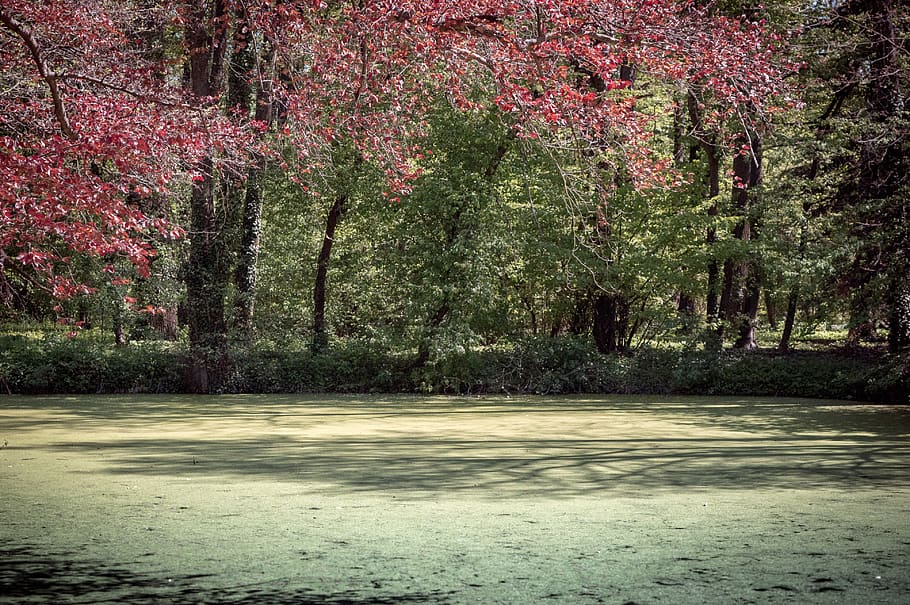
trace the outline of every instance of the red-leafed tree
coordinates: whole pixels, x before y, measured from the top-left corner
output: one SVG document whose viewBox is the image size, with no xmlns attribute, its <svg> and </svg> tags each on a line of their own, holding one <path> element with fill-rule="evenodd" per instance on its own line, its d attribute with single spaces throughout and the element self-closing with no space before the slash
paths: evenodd
<svg viewBox="0 0 910 605">
<path fill-rule="evenodd" d="M 607 200 L 615 170 L 640 185 L 664 183 L 666 163 L 649 149 L 649 119 L 636 109 L 636 90 L 630 90 L 631 72 L 691 91 L 694 98 L 712 98 L 713 114 L 702 117 L 704 123 L 738 117 L 757 130 L 767 100 L 779 92 L 781 79 L 774 66 L 775 43 L 758 23 L 713 17 L 692 2 L 669 0 L 410 1 L 194 0 L 173 1 L 0 0 L 0 29 L 7 40 L 0 51 L 3 85 L 0 97 L 0 176 L 9 185 L 0 194 L 0 278 L 30 281 L 65 297 L 80 287 L 65 275 L 70 254 L 125 255 L 143 271 L 154 252 L 153 238 L 178 234 L 153 209 L 180 178 L 189 185 L 188 314 L 195 390 L 210 390 L 220 382 L 226 349 L 225 299 L 232 255 L 224 224 L 240 221 L 243 234 L 236 276 L 241 318 L 248 323 L 254 306 L 258 216 L 262 202 L 258 180 L 273 150 L 292 142 L 301 161 L 316 171 L 339 144 L 351 145 L 362 159 L 385 166 L 391 191 L 405 190 L 416 169 L 411 144 L 421 127 L 421 113 L 428 100 L 443 94 L 463 108 L 491 102 L 507 115 L 517 135 L 568 151 L 594 168 L 580 172 Z M 575 188 L 574 176 L 566 172 L 567 189 Z"/>
<path fill-rule="evenodd" d="M 197 130 L 196 115 L 171 96 L 157 74 L 158 65 L 143 56 L 143 49 L 128 39 L 134 16 L 87 2 L 34 2 L 5 0 L 0 5 L 2 88 L 0 95 L 0 203 L 0 291 L 6 296 L 30 283 L 65 299 L 90 287 L 69 276 L 68 261 L 76 253 L 111 259 L 119 255 L 128 258 L 143 275 L 155 253 L 154 238 L 179 236 L 182 230 L 166 222 L 157 207 L 171 180 L 182 173 L 181 159 L 191 156 L 204 143 Z"/>
</svg>

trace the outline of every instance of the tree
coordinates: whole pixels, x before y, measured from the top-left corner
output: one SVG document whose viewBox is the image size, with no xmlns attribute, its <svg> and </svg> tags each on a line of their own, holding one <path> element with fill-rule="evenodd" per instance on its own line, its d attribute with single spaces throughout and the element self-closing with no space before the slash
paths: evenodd
<svg viewBox="0 0 910 605">
<path fill-rule="evenodd" d="M 6 184 L 0 194 L 0 291 L 7 293 L 25 287 L 37 287 L 63 299 L 92 290 L 90 286 L 73 278 L 67 267 L 73 255 L 85 254 L 101 258 L 125 257 L 144 275 L 155 253 L 154 238 L 179 236 L 182 231 L 151 210 L 158 205 L 148 201 L 166 193 L 168 185 L 180 176 L 180 163 L 194 156 L 204 143 L 194 120 L 179 108 L 180 100 L 164 91 L 156 76 L 156 67 L 126 35 L 135 17 L 128 13 L 91 10 L 93 3 L 63 2 L 34 3 L 5 0 L 0 7 L 0 30 L 6 43 L 1 54 L 3 88 L 0 115 L 0 178 Z"/>
<path fill-rule="evenodd" d="M 803 72 L 805 110 L 792 115 L 793 122 L 780 131 L 786 140 L 784 162 L 791 167 L 776 190 L 793 192 L 795 211 L 793 218 L 800 226 L 800 232 L 789 235 L 800 257 L 816 269 L 791 280 L 785 336 L 790 334 L 798 306 L 811 301 L 811 287 L 825 288 L 826 305 L 832 305 L 831 291 L 838 292 L 834 300 L 850 315 L 848 343 L 853 346 L 873 334 L 875 324 L 888 325 L 891 350 L 900 350 L 905 337 L 907 255 L 908 169 L 906 89 L 907 85 L 906 8 L 899 3 L 885 1 L 863 2 L 857 1 L 815 6 L 806 13 L 805 31 L 798 41 L 804 57 L 811 58 Z M 818 284 L 818 276 L 831 273 L 823 284 Z M 779 344 L 782 351 L 790 348 L 786 338 Z"/>
<path fill-rule="evenodd" d="M 851 2 L 841 9 L 839 15 L 857 15 L 865 18 L 867 80 L 865 93 L 864 126 L 861 130 L 855 174 L 842 191 L 851 203 L 852 233 L 861 241 L 849 272 L 859 287 L 857 295 L 869 297 L 874 291 L 885 307 L 889 330 L 889 348 L 896 353 L 910 346 L 910 264 L 907 260 L 910 249 L 910 200 L 910 152 L 907 134 L 910 127 L 910 108 L 904 95 L 907 86 L 906 7 L 892 0 L 874 0 L 867 3 Z"/>
<path fill-rule="evenodd" d="M 160 216 L 146 217 L 141 201 L 153 195 L 187 200 L 189 249 L 186 276 L 192 388 L 200 392 L 217 388 L 227 368 L 227 302 L 234 295 L 239 326 L 250 327 L 255 298 L 255 267 L 263 162 L 291 146 L 297 163 L 318 172 L 339 144 L 352 147 L 361 160 L 384 168 L 391 198 L 407 192 L 420 169 L 419 141 L 426 106 L 443 94 L 460 109 L 492 105 L 505 113 L 517 139 L 532 140 L 581 166 L 611 167 L 591 174 L 602 201 L 612 190 L 610 173 L 621 169 L 635 187 L 662 182 L 667 160 L 652 153 L 649 117 L 638 110 L 623 70 L 631 66 L 654 81 L 679 84 L 715 100 L 713 114 L 702 119 L 722 121 L 747 107 L 757 116 L 782 86 L 772 61 L 777 46 L 758 22 L 716 17 L 692 5 L 672 1 L 452 2 L 283 2 L 216 0 L 101 2 L 50 0 L 39 7 L 23 0 L 3 0 L 0 25 L 11 43 L 2 50 L 5 84 L 1 97 L 2 175 L 14 186 L 1 197 L 4 221 L 0 237 L 3 276 L 43 284 L 62 297 L 80 289 L 62 274 L 69 252 L 127 256 L 143 272 L 153 252 L 148 233 L 177 234 Z M 587 90 L 577 84 L 584 79 L 603 83 Z"/>
</svg>

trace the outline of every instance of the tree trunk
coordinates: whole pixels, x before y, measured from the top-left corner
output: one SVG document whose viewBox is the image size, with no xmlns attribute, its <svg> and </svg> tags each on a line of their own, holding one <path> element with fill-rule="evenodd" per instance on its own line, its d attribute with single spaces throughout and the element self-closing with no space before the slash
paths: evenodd
<svg viewBox="0 0 910 605">
<path fill-rule="evenodd" d="M 258 270 L 263 202 L 263 183 L 267 160 L 260 154 L 254 153 L 248 169 L 240 221 L 240 234 L 234 280 L 236 290 L 235 309 L 235 322 L 238 333 L 247 340 L 252 340 Z M 258 70 L 255 103 L 254 119 L 261 124 L 271 125 L 274 119 L 271 77 L 274 73 L 277 56 L 276 50 L 266 41 L 261 61 L 257 61 L 249 28 L 245 27 L 248 18 L 242 4 L 235 8 L 238 22 L 234 32 L 231 68 L 228 80 L 228 100 L 234 111 L 243 114 L 249 114 L 253 91 L 248 79 Z"/>
<path fill-rule="evenodd" d="M 236 289 L 235 307 L 237 328 L 248 339 L 252 338 L 255 305 L 263 205 L 262 194 L 262 184 L 265 160 L 257 157 L 249 170 L 246 186 L 241 224 L 240 244 L 234 278 Z"/>
<path fill-rule="evenodd" d="M 240 232 L 237 262 L 234 272 L 235 297 L 234 306 L 234 328 L 239 335 L 249 341 L 252 337 L 262 208 L 262 178 L 265 162 L 259 154 L 254 154 L 248 169 L 240 215 Z M 228 75 L 227 101 L 230 112 L 245 117 L 250 114 L 254 91 L 249 80 L 257 70 L 257 59 L 244 5 L 240 3 L 234 7 L 235 25 L 232 38 L 232 50 Z M 268 94 L 269 88 L 261 85 L 265 78 L 271 76 L 271 71 L 260 69 L 257 91 L 255 120 L 268 123 L 270 115 Z"/>
<path fill-rule="evenodd" d="M 718 350 L 722 347 L 723 339 L 723 327 L 720 321 L 719 291 L 720 287 L 720 265 L 712 250 L 709 254 L 706 302 L 706 316 L 707 324 L 706 347 L 710 350 Z M 719 193 L 719 161 L 716 147 L 706 144 L 706 153 L 708 157 L 708 170 L 709 197 L 715 200 Z M 717 239 L 716 227 L 712 225 L 708 228 L 706 239 L 709 250 L 715 246 Z M 716 202 L 708 208 L 708 213 L 712 218 L 718 216 L 718 208 Z"/>
<path fill-rule="evenodd" d="M 749 350 L 756 348 L 755 329 L 760 296 L 760 274 L 751 249 L 741 251 L 745 258 L 741 260 L 729 259 L 724 262 L 724 286 L 721 301 L 721 311 L 724 319 L 737 325 L 738 335 L 733 347 Z M 762 181 L 762 163 L 763 159 L 762 140 L 756 132 L 740 135 L 738 141 L 742 147 L 748 148 L 748 153 L 741 152 L 736 154 L 733 161 L 734 184 L 733 189 L 733 204 L 742 217 L 734 230 L 734 237 L 745 245 L 755 238 L 753 220 L 749 215 L 753 206 L 752 194 Z"/>
<path fill-rule="evenodd" d="M 756 320 L 758 312 L 760 297 L 760 291 L 758 275 L 754 272 L 748 276 L 748 284 L 746 287 L 746 292 L 740 312 L 739 335 L 734 345 L 735 348 L 747 350 L 752 350 L 757 348 L 756 334 Z"/>
<path fill-rule="evenodd" d="M 674 166 L 682 170 L 687 160 L 691 162 L 697 159 L 697 147 L 690 145 L 686 146 L 686 101 L 681 96 L 677 96 L 674 103 L 673 122 L 673 150 Z M 696 301 L 694 295 L 687 291 L 679 291 L 677 305 L 678 316 L 681 322 L 680 331 L 687 334 L 695 323 L 695 317 Z M 682 267 L 680 271 L 685 271 L 687 267 Z"/>
<path fill-rule="evenodd" d="M 677 306 L 677 317 L 679 321 L 679 325 L 676 331 L 681 335 L 691 335 L 695 333 L 695 329 L 698 324 L 698 319 L 696 315 L 696 301 L 695 297 L 685 293 L 680 292 L 678 295 Z"/>
<path fill-rule="evenodd" d="M 191 226 L 190 249 L 186 280 L 191 369 L 189 388 L 193 393 L 206 393 L 218 387 L 223 377 L 227 355 L 226 325 L 224 311 L 224 302 L 227 284 L 226 262 L 223 238 L 216 220 L 214 205 L 214 179 L 212 172 L 213 161 L 210 156 L 202 161 L 197 168 L 202 174 L 202 178 L 193 182 L 191 197 Z"/>
<path fill-rule="evenodd" d="M 429 336 L 442 325 L 451 310 L 448 300 L 444 299 L 443 303 L 439 306 L 430 321 L 428 333 L 428 337 L 422 338 L 418 347 L 418 353 L 411 367 L 414 368 L 420 368 L 426 365 L 430 358 L 430 340 Z"/>
<path fill-rule="evenodd" d="M 901 47 L 895 27 L 896 15 L 896 5 L 902 4 L 893 0 L 869 0 L 867 4 L 871 21 L 873 56 L 870 66 L 870 80 L 867 95 L 867 103 L 872 112 L 880 116 L 891 117 L 898 115 L 905 107 L 900 88 L 901 68 L 899 61 Z"/>
<path fill-rule="evenodd" d="M 616 352 L 617 348 L 616 311 L 616 305 L 615 298 L 611 295 L 605 293 L 601 293 L 595 298 L 593 308 L 594 312 L 593 325 L 593 336 L 598 350 L 603 353 L 609 353 Z"/>
<path fill-rule="evenodd" d="M 721 350 L 723 341 L 723 327 L 720 321 L 719 295 L 720 291 L 720 267 L 713 249 L 717 240 L 716 228 L 713 224 L 707 229 L 706 240 L 709 252 L 706 304 L 706 315 L 707 325 L 705 344 L 706 350 Z M 707 196 L 712 201 L 707 214 L 713 218 L 719 214 L 716 200 L 720 192 L 719 184 L 720 150 L 716 142 L 717 133 L 706 133 L 702 131 L 702 119 L 698 101 L 692 92 L 687 97 L 687 106 L 693 131 L 706 158 L 708 172 L 707 177 Z M 690 148 L 690 154 L 694 154 L 694 150 Z"/>
<path fill-rule="evenodd" d="M 903 3 L 892 0 L 872 0 L 868 3 L 873 39 L 873 59 L 870 65 L 870 80 L 866 101 L 874 120 L 879 124 L 895 128 L 893 123 L 896 118 L 910 118 L 901 89 L 901 76 L 905 73 L 900 63 L 900 36 L 897 30 L 899 15 L 896 8 Z M 871 218 L 891 222 L 889 229 L 905 229 L 910 217 L 910 204 L 901 193 L 907 182 L 906 141 L 899 136 L 888 135 L 884 137 L 869 137 L 863 142 L 860 171 L 860 192 L 869 199 L 879 201 L 878 211 L 881 215 Z M 889 351 L 896 353 L 906 348 L 910 342 L 910 286 L 908 282 L 910 263 L 907 259 L 907 232 L 894 234 L 890 242 L 899 244 L 886 252 L 881 269 L 888 274 L 886 302 L 889 326 Z M 881 258 L 881 250 L 876 254 Z"/>
<path fill-rule="evenodd" d="M 594 301 L 593 336 L 598 350 L 603 353 L 613 353 L 625 351 L 628 343 L 629 329 L 629 303 L 622 295 L 610 293 L 599 293 Z"/>
<path fill-rule="evenodd" d="M 191 392 L 204 393 L 217 389 L 225 378 L 227 365 L 227 331 L 224 306 L 228 275 L 223 227 L 217 219 L 215 201 L 216 178 L 214 156 L 208 155 L 195 166 L 190 201 L 189 257 L 186 275 L 187 304 L 190 350 L 188 385 Z M 188 84 L 191 92 L 200 99 L 220 96 L 222 92 L 223 67 L 227 43 L 227 4 L 222 0 L 211 3 L 202 0 L 194 0 L 187 20 L 186 39 L 189 47 Z"/>
<path fill-rule="evenodd" d="M 771 288 L 766 288 L 764 295 L 764 302 L 767 320 L 772 330 L 776 330 L 778 326 L 778 321 L 777 308 Z"/>
<path fill-rule="evenodd" d="M 790 352 L 790 341 L 795 323 L 795 319 L 798 305 L 799 295 L 799 287 L 795 286 L 789 291 L 787 309 L 782 335 L 778 347 L 778 351 L 785 354 Z"/>
<path fill-rule="evenodd" d="M 799 280 L 801 276 L 797 274 L 797 282 L 792 285 L 789 293 L 785 321 L 781 339 L 778 345 L 778 351 L 785 354 L 790 352 L 790 341 L 795 324 L 795 320 L 800 296 L 800 285 Z M 800 228 L 797 258 L 797 262 L 802 263 L 808 244 L 809 224 L 812 214 L 812 201 L 804 201 L 802 205 L 803 215 Z M 816 179 L 821 165 L 820 158 L 817 154 L 810 162 L 807 180 L 812 181 Z"/>
<path fill-rule="evenodd" d="M 328 347 L 328 339 L 326 319 L 326 298 L 328 269 L 337 226 L 346 210 L 348 199 L 347 195 L 340 194 L 335 197 L 327 215 L 322 246 L 317 258 L 317 268 L 313 298 L 313 335 L 312 348 L 314 352 L 322 352 Z"/>
<path fill-rule="evenodd" d="M 682 317 L 687 318 L 695 314 L 696 308 L 696 298 L 690 295 L 683 293 L 679 293 L 677 303 L 677 311 Z"/>
</svg>

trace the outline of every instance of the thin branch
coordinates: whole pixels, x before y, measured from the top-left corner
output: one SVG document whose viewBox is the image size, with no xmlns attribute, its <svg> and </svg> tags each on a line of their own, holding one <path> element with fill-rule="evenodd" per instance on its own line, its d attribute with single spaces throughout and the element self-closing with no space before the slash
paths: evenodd
<svg viewBox="0 0 910 605">
<path fill-rule="evenodd" d="M 59 76 L 51 71 L 43 57 L 40 46 L 31 31 L 3 8 L 0 8 L 0 23 L 23 40 L 40 75 L 47 85 L 50 91 L 54 107 L 54 114 L 62 132 L 66 138 L 72 141 L 77 140 L 69 121 L 60 91 L 57 84 Z"/>
<path fill-rule="evenodd" d="M 140 100 L 149 101 L 157 105 L 165 107 L 193 110 L 198 110 L 200 105 L 181 103 L 173 101 L 169 101 L 157 96 L 152 96 L 134 91 L 120 85 L 116 84 L 84 74 L 76 73 L 62 73 L 55 76 L 56 80 L 78 80 L 88 82 L 115 91 L 119 92 Z"/>
</svg>

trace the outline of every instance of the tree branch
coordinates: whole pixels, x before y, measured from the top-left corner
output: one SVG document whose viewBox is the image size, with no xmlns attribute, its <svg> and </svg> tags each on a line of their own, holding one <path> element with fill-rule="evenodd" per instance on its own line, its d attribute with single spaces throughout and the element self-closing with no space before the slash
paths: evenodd
<svg viewBox="0 0 910 605">
<path fill-rule="evenodd" d="M 163 107 L 179 108 L 196 111 L 200 106 L 190 104 L 167 100 L 157 96 L 140 93 L 120 85 L 103 80 L 89 75 L 77 73 L 61 73 L 54 76 L 58 80 L 79 80 L 87 82 L 118 92 L 125 94 L 136 99 L 148 101 Z"/>
<path fill-rule="evenodd" d="M 30 55 L 37 68 L 39 74 L 50 90 L 54 108 L 54 114 L 62 132 L 66 138 L 72 141 L 77 140 L 69 121 L 60 91 L 57 84 L 58 76 L 52 72 L 43 57 L 40 46 L 31 31 L 3 8 L 0 8 L 0 22 L 7 29 L 22 39 L 28 49 Z"/>
</svg>

